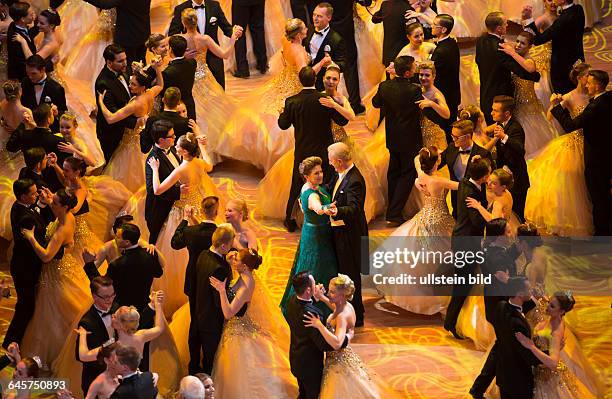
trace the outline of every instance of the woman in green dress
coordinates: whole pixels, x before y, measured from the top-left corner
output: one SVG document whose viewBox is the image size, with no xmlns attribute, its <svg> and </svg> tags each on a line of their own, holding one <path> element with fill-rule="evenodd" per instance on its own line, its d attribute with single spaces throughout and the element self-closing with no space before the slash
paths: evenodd
<svg viewBox="0 0 612 399">
<path fill-rule="evenodd" d="M 322 184 L 323 178 L 322 162 L 321 158 L 313 156 L 303 160 L 299 167 L 299 171 L 306 181 L 301 191 L 300 198 L 301 207 L 304 214 L 304 222 L 302 227 L 301 236 L 293 266 L 280 306 L 284 315 L 286 310 L 286 303 L 294 293 L 291 282 L 294 275 L 309 269 L 318 284 L 328 285 L 330 280 L 337 275 L 337 261 L 334 247 L 329 215 L 332 211 L 331 196 Z M 321 303 L 320 308 L 325 314 L 329 314 L 329 310 Z"/>
</svg>

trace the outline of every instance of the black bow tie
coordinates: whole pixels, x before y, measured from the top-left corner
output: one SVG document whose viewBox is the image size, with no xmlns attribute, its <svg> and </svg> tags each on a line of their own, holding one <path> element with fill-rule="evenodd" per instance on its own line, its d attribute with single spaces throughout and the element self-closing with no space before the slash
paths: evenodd
<svg viewBox="0 0 612 399">
<path fill-rule="evenodd" d="M 471 153 L 471 149 L 466 149 L 468 150 L 459 150 L 459 154 L 469 154 Z"/>
<path fill-rule="evenodd" d="M 46 83 L 46 79 L 43 80 L 32 84 L 35 86 L 41 86 L 45 84 Z"/>
<path fill-rule="evenodd" d="M 323 32 L 318 31 L 314 31 L 314 34 L 323 36 Z"/>
<path fill-rule="evenodd" d="M 199 9 L 205 9 L 205 5 L 203 4 L 201 5 L 192 6 L 194 7 L 192 8 L 196 10 Z"/>
<path fill-rule="evenodd" d="M 99 310 L 96 309 L 98 312 L 101 318 L 108 317 L 106 316 L 110 316 L 113 314 L 110 312 L 103 312 Z"/>
</svg>

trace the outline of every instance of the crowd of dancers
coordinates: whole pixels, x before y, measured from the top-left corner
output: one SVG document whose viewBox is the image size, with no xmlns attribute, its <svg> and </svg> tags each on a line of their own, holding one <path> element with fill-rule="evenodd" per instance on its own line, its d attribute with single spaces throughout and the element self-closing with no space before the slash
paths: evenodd
<svg viewBox="0 0 612 399">
<path fill-rule="evenodd" d="M 611 167 L 606 155 L 612 143 L 605 129 L 606 112 L 612 108 L 608 73 L 585 64 L 583 31 L 601 19 L 597 1 L 547 0 L 542 1 L 426 0 L 283 1 L 245 0 L 75 0 L 27 1 L 0 0 L 0 20 L 2 90 L 0 140 L 0 204 L 0 236 L 10 244 L 10 270 L 18 301 L 4 340 L 0 368 L 15 364 L 14 380 L 53 376 L 71 381 L 59 397 L 128 398 L 180 397 L 185 398 L 341 398 L 385 398 L 400 397 L 364 364 L 349 344 L 365 320 L 361 276 L 370 272 L 362 247 L 370 221 L 382 214 L 393 231 L 383 247 L 397 246 L 397 236 L 426 238 L 403 244 L 445 251 L 486 251 L 482 272 L 494 277 L 492 286 L 456 285 L 448 296 L 386 284 L 376 285 L 385 300 L 416 314 L 445 314 L 444 328 L 458 339 L 468 338 L 489 354 L 469 393 L 475 398 L 593 398 L 602 396 L 599 380 L 583 357 L 564 316 L 576 303 L 571 293 L 542 286 L 546 273 L 540 236 L 612 236 Z M 282 220 L 289 233 L 301 227 L 300 240 L 281 304 L 275 303 L 256 270 L 275 261 L 265 258 L 245 200 L 225 197 L 208 175 L 217 163 L 230 158 L 250 164 L 266 173 L 258 186 L 257 213 Z M 247 80 L 254 73 L 270 76 L 239 102 L 225 91 L 225 73 Z M 362 114 L 373 136 L 360 147 L 343 127 Z M 477 39 L 474 54 L 461 55 L 457 38 Z M 404 265 L 395 264 L 381 272 L 387 278 L 402 274 Z M 476 272 L 473 264 L 454 271 L 465 278 Z M 510 19 L 520 31 L 512 41 L 507 32 Z M 30 390 L 18 390 L 13 397 L 30 398 Z M 424 275 L 432 271 L 424 263 L 415 269 Z"/>
</svg>

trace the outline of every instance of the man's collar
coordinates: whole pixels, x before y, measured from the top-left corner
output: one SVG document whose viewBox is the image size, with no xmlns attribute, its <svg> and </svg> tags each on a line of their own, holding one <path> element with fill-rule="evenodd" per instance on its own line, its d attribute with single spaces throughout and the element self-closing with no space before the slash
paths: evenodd
<svg viewBox="0 0 612 399">
<path fill-rule="evenodd" d="M 339 179 L 340 179 L 347 175 L 348 172 L 354 167 L 354 163 L 350 163 L 352 164 L 342 172 L 339 172 Z"/>
<path fill-rule="evenodd" d="M 487 33 L 498 38 L 502 40 L 503 40 L 503 37 L 500 35 L 496 33 L 489 32 Z"/>
<path fill-rule="evenodd" d="M 436 40 L 436 44 L 437 42 L 438 44 L 443 41 L 451 37 L 449 36 L 451 35 L 447 35 L 441 38 Z"/>
<path fill-rule="evenodd" d="M 213 247 L 211 245 L 210 249 L 210 253 L 211 252 L 222 258 L 224 258 L 224 255 L 219 252 Z"/>
<path fill-rule="evenodd" d="M 172 151 L 171 150 L 172 147 L 167 148 L 169 149 L 165 149 L 161 147 L 156 143 L 155 146 L 156 147 L 166 154 L 168 154 Z"/>
<path fill-rule="evenodd" d="M 24 32 L 29 34 L 29 31 L 27 27 L 23 27 L 19 25 L 15 24 L 15 28 L 20 30 Z"/>
<path fill-rule="evenodd" d="M 137 244 L 135 244 L 129 247 L 123 249 L 123 251 L 126 251 L 134 249 L 139 247 L 139 246 L 138 242 Z"/>
<path fill-rule="evenodd" d="M 96 311 L 101 314 L 110 314 L 110 313 L 112 306 L 112 304 L 107 311 L 101 309 L 94 304 L 95 305 L 93 305 Z"/>
<path fill-rule="evenodd" d="M 606 90 L 603 91 L 593 96 L 591 100 L 595 100 L 596 99 L 602 95 L 606 93 Z"/>
<path fill-rule="evenodd" d="M 515 304 L 511 302 L 511 299 L 509 299 L 508 302 L 510 305 L 516 308 L 522 313 L 522 306 L 520 305 Z"/>
<path fill-rule="evenodd" d="M 312 298 L 308 299 L 305 299 L 300 297 L 296 295 L 297 299 L 303 302 L 311 303 L 313 302 Z"/>
<path fill-rule="evenodd" d="M 481 185 L 480 185 L 475 181 L 471 178 L 469 178 L 469 182 L 470 182 L 481 191 Z"/>
<path fill-rule="evenodd" d="M 173 58 L 170 62 L 177 60 L 180 60 L 186 58 L 183 56 L 179 57 L 177 57 Z"/>
<path fill-rule="evenodd" d="M 137 374 L 138 374 L 138 369 L 137 371 L 131 372 L 125 375 L 123 375 L 121 376 L 123 380 L 127 379 Z"/>
<path fill-rule="evenodd" d="M 562 11 L 567 9 L 573 6 L 574 5 L 573 1 L 572 3 L 564 5 L 561 9 Z"/>
<path fill-rule="evenodd" d="M 328 26 L 322 29 L 323 30 L 318 30 L 315 28 L 314 32 L 319 34 L 324 35 L 330 30 L 330 25 L 328 25 Z"/>
<path fill-rule="evenodd" d="M 196 2 L 192 0 L 192 7 L 195 8 L 197 6 L 205 6 L 205 1 L 203 1 L 199 4 Z"/>
<path fill-rule="evenodd" d="M 303 90 L 312 89 L 316 89 L 316 87 L 314 86 L 309 86 L 307 87 L 303 87 Z"/>
</svg>

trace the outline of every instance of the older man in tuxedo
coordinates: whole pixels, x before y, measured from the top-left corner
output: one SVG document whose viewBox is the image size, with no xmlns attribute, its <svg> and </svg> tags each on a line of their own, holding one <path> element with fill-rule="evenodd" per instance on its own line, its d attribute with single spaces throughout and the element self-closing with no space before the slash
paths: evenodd
<svg viewBox="0 0 612 399">
<path fill-rule="evenodd" d="M 95 81 L 95 92 L 96 101 L 99 101 L 97 93 L 107 92 L 103 101 L 107 108 L 112 112 L 116 112 L 127 104 L 131 98 L 131 94 L 128 86 L 129 78 L 126 73 L 127 67 L 127 57 L 124 48 L 115 44 L 110 44 L 104 49 L 103 56 L 105 61 L 105 65 Z M 121 141 L 126 128 L 133 129 L 137 123 L 137 118 L 133 115 L 113 124 L 108 124 L 98 105 L 98 110 L 96 118 L 96 134 L 99 140 L 106 162 L 108 162 Z"/>
<path fill-rule="evenodd" d="M 146 50 L 145 43 L 151 33 L 150 16 L 151 0 L 83 0 L 101 9 L 110 9 L 115 8 L 117 12 L 115 27 L 114 42 L 124 48 L 127 58 L 128 67 L 131 72 L 131 62 L 138 61 L 145 61 L 146 57 Z"/>
<path fill-rule="evenodd" d="M 352 301 L 356 315 L 356 328 L 364 325 L 364 309 L 361 291 L 362 249 L 362 238 L 369 236 L 364 208 L 366 193 L 366 187 L 365 180 L 357 167 L 353 162 L 350 149 L 345 143 L 337 142 L 328 147 L 328 156 L 330 164 L 334 167 L 335 172 L 328 186 L 328 192 L 332 193 L 332 211 L 331 222 L 334 242 L 338 261 L 338 272 L 349 276 L 355 284 L 355 290 Z"/>
<path fill-rule="evenodd" d="M 304 89 L 299 93 L 286 99 L 284 107 L 278 119 L 278 124 L 280 128 L 285 130 L 294 125 L 295 144 L 293 172 L 289 198 L 286 208 L 286 215 L 284 224 L 288 231 L 293 232 L 297 227 L 295 220 L 291 218 L 294 205 L 298 198 L 303 182 L 299 170 L 299 164 L 306 158 L 310 156 L 319 156 L 323 161 L 324 177 L 328 180 L 332 177 L 333 170 L 327 160 L 327 147 L 334 142 L 331 127 L 332 120 L 342 127 L 349 122 L 337 110 L 323 106 L 319 100 L 326 95 L 320 93 L 315 87 L 316 74 L 313 68 L 306 66 L 299 71 L 299 79 Z"/>
<path fill-rule="evenodd" d="M 27 2 L 17 1 L 9 6 L 9 15 L 12 20 L 7 31 L 7 39 L 6 43 L 8 56 L 7 69 L 7 78 L 20 81 L 26 77 L 25 63 L 26 59 L 21 43 L 12 39 L 16 35 L 23 37 L 27 43 L 28 47 L 34 55 L 36 52 L 36 47 L 33 40 L 35 36 L 39 33 L 39 29 L 37 25 L 32 28 L 28 27 L 35 21 L 36 16 L 34 8 Z"/>
<path fill-rule="evenodd" d="M 221 29 L 225 36 L 231 37 L 233 30 L 232 25 L 228 21 L 220 6 L 219 2 L 214 0 L 188 0 L 175 7 L 168 33 L 169 36 L 186 32 L 185 31 L 181 21 L 181 13 L 188 8 L 194 8 L 198 16 L 198 31 L 209 36 L 218 44 L 218 29 Z M 208 66 L 216 81 L 225 89 L 225 85 L 224 64 L 222 59 L 208 51 L 206 55 L 206 61 Z"/>
</svg>

